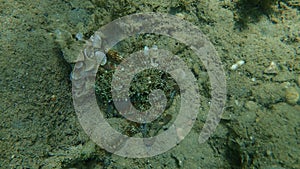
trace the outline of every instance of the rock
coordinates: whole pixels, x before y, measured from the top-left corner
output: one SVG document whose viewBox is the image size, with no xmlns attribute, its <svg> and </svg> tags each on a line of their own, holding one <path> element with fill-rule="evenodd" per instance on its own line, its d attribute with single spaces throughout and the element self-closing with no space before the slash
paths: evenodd
<svg viewBox="0 0 300 169">
<path fill-rule="evenodd" d="M 290 87 L 286 89 L 286 95 L 285 93 L 286 101 L 287 103 L 291 105 L 296 105 L 299 99 L 299 93 L 295 87 Z"/>
<path fill-rule="evenodd" d="M 277 65 L 273 60 L 270 64 L 264 71 L 265 74 L 277 74 L 278 73 L 278 69 Z"/>
</svg>

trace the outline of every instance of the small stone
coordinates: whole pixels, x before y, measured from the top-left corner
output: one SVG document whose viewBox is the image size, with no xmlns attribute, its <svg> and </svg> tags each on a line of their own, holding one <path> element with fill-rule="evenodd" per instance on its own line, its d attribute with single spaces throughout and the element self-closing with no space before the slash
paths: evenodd
<svg viewBox="0 0 300 169">
<path fill-rule="evenodd" d="M 75 35 L 77 36 L 75 36 L 77 40 L 81 41 L 85 40 L 83 38 L 83 34 L 80 32 Z"/>
<path fill-rule="evenodd" d="M 278 73 L 278 69 L 277 65 L 273 60 L 270 64 L 264 71 L 265 74 L 277 74 Z"/>
<path fill-rule="evenodd" d="M 296 105 L 299 99 L 299 93 L 295 87 L 289 87 L 291 88 L 287 88 L 286 91 L 286 95 L 285 95 L 287 103 L 291 105 Z"/>
<path fill-rule="evenodd" d="M 240 60 L 238 61 L 229 68 L 232 70 L 236 70 L 236 69 L 246 63 L 245 62 L 244 60 Z"/>
<path fill-rule="evenodd" d="M 57 100 L 57 96 L 56 95 L 52 95 L 50 98 L 51 101 L 56 101 Z"/>
</svg>

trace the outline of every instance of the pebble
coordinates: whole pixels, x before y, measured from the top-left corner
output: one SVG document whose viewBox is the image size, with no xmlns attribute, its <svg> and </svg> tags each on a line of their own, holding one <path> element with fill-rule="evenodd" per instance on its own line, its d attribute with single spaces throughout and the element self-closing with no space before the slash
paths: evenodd
<svg viewBox="0 0 300 169">
<path fill-rule="evenodd" d="M 290 87 L 286 89 L 286 93 L 285 95 L 287 103 L 291 105 L 296 105 L 299 99 L 299 93 L 295 87 Z"/>
<path fill-rule="evenodd" d="M 77 40 L 82 41 L 83 41 L 83 35 L 80 31 L 79 33 L 77 33 L 75 37 L 76 37 Z"/>
<path fill-rule="evenodd" d="M 236 69 L 246 63 L 245 62 L 244 60 L 240 60 L 238 61 L 229 68 L 232 70 L 236 70 Z"/>
<path fill-rule="evenodd" d="M 277 65 L 273 60 L 270 64 L 264 71 L 265 74 L 277 74 L 278 73 L 278 69 Z"/>
</svg>

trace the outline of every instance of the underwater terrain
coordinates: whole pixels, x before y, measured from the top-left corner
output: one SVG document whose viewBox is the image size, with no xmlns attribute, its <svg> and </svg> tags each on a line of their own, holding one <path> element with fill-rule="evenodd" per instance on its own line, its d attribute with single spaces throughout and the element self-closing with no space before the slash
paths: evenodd
<svg viewBox="0 0 300 169">
<path fill-rule="evenodd" d="M 153 0 L 60 0 L 26 1 L 0 0 L 0 113 L 0 168 L 32 169 L 86 168 L 129 169 L 150 168 L 181 168 L 198 169 L 202 168 L 265 169 L 300 169 L 300 2 L 296 0 Z M 110 84 L 116 65 L 133 52 L 153 46 L 166 49 L 183 59 L 195 77 L 201 96 L 201 103 L 198 116 L 189 134 L 178 145 L 166 152 L 149 158 L 128 158 L 109 153 L 91 140 L 80 124 L 73 105 L 71 73 L 77 56 L 85 41 L 102 26 L 127 15 L 144 12 L 153 12 L 170 14 L 194 25 L 204 33 L 215 48 L 222 63 L 226 78 L 227 98 L 222 117 L 215 131 L 205 143 L 198 144 L 199 133 L 204 125 L 210 107 L 211 87 L 207 70 L 189 47 L 170 38 L 151 34 L 132 37 L 120 42 L 116 47 L 106 51 L 107 63 L 97 71 L 95 90 L 99 107 L 105 112 L 105 116 L 110 125 L 127 136 L 148 137 L 161 133 L 173 123 L 177 115 L 180 93 L 175 82 L 169 74 L 153 70 L 145 71 L 134 78 L 130 92 L 135 105 L 141 109 L 149 109 L 147 97 L 150 89 L 161 88 L 167 95 L 167 109 L 157 123 L 142 125 L 125 121 L 111 103 Z M 153 77 L 149 85 L 145 77 Z"/>
</svg>

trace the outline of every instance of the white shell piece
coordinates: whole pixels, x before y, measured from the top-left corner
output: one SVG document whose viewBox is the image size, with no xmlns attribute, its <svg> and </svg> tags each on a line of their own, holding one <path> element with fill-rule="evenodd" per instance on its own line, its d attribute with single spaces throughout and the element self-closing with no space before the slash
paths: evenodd
<svg viewBox="0 0 300 169">
<path fill-rule="evenodd" d="M 238 66 L 244 65 L 242 64 L 245 64 L 245 61 L 243 60 L 241 60 L 236 63 Z"/>
<path fill-rule="evenodd" d="M 144 48 L 144 56 L 148 56 L 149 54 L 149 48 L 150 47 L 146 46 Z"/>
<path fill-rule="evenodd" d="M 236 70 L 236 69 L 246 63 L 245 62 L 244 60 L 240 60 L 238 61 L 229 68 L 232 70 Z"/>
<path fill-rule="evenodd" d="M 238 64 L 234 64 L 229 68 L 232 70 L 236 70 L 238 68 Z"/>
</svg>

